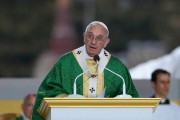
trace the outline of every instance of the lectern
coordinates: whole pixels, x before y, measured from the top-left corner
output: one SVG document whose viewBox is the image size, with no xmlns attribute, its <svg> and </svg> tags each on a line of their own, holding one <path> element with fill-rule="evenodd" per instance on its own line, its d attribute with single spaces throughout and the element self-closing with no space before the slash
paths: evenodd
<svg viewBox="0 0 180 120">
<path fill-rule="evenodd" d="M 74 98 L 44 98 L 39 109 L 39 113 L 47 120 L 153 120 L 153 113 L 155 110 L 160 101 L 160 98 L 130 98 L 128 99 L 122 98 Z"/>
</svg>

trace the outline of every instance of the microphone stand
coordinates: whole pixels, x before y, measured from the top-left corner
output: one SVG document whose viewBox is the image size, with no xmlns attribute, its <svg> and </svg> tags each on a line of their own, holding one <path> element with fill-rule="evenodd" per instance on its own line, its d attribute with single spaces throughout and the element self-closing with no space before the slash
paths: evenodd
<svg viewBox="0 0 180 120">
<path fill-rule="evenodd" d="M 98 63 L 94 66 L 85 71 L 77 76 L 74 81 L 74 86 L 73 87 L 74 89 L 73 94 L 69 95 L 68 94 L 68 98 L 84 98 L 84 96 L 77 94 L 76 83 L 77 79 L 85 73 L 96 67 L 99 63 L 97 62 Z"/>
<path fill-rule="evenodd" d="M 76 89 L 76 82 L 79 77 L 90 70 L 94 68 L 99 64 L 97 63 L 96 65 L 90 68 L 84 72 L 80 74 L 75 78 L 74 83 L 74 93 L 75 95 L 77 90 Z"/>
<path fill-rule="evenodd" d="M 94 57 L 94 61 L 98 63 L 94 66 L 85 71 L 77 76 L 74 81 L 74 87 L 73 85 L 74 91 L 73 90 L 74 93 L 70 95 L 67 96 L 70 98 L 84 98 L 84 96 L 77 94 L 76 83 L 77 79 L 85 73 L 92 69 L 98 65 L 99 65 L 110 72 L 121 78 L 123 82 L 123 94 L 122 95 L 118 95 L 114 98 L 132 98 L 132 96 L 127 94 L 126 93 L 126 87 L 124 78 L 120 75 L 113 71 L 105 67 L 100 64 L 99 63 L 100 58 L 98 57 L 100 56 L 96 55 Z"/>
<path fill-rule="evenodd" d="M 97 61 L 98 64 L 105 69 L 114 74 L 122 79 L 123 83 L 123 94 L 122 95 L 118 95 L 114 98 L 132 98 L 132 96 L 127 94 L 126 93 L 126 87 L 124 78 L 120 75 L 109 69 L 105 67 L 98 63 L 100 62 Z"/>
</svg>

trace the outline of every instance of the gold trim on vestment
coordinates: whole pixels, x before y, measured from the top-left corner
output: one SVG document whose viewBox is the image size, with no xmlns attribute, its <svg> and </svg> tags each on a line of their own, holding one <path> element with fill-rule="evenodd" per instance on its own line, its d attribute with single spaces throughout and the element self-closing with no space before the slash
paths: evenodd
<svg viewBox="0 0 180 120">
<path fill-rule="evenodd" d="M 89 73 L 96 75 L 97 77 L 96 93 L 96 96 L 99 96 L 102 91 L 103 91 L 104 87 L 104 72 L 102 72 L 102 73 L 98 78 L 98 66 L 97 66 L 89 71 L 91 72 Z M 83 96 L 88 97 L 89 85 L 88 81 L 89 77 L 88 75 L 84 74 L 83 77 Z M 92 59 L 86 59 L 87 64 L 89 68 L 90 68 L 96 65 L 96 62 Z"/>
</svg>

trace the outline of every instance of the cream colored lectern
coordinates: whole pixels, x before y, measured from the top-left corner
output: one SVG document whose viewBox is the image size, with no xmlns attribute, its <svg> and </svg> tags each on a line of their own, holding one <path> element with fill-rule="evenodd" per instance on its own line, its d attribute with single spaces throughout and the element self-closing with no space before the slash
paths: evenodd
<svg viewBox="0 0 180 120">
<path fill-rule="evenodd" d="M 46 120 L 153 120 L 153 113 L 155 110 L 160 101 L 160 98 L 131 98 L 127 99 L 113 98 L 65 98 L 44 98 L 42 102 L 40 107 L 39 112 Z"/>
</svg>

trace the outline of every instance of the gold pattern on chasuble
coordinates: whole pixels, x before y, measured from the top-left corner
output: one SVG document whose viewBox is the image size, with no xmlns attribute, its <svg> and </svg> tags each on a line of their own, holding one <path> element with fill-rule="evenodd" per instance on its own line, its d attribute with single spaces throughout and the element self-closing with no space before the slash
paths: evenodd
<svg viewBox="0 0 180 120">
<path fill-rule="evenodd" d="M 102 74 L 98 77 L 96 89 L 96 94 L 97 96 L 101 93 L 104 88 L 104 74 L 102 71 Z M 88 82 L 89 76 L 86 74 L 84 74 L 83 77 L 83 96 L 88 97 L 88 92 L 89 86 Z M 96 65 L 96 62 L 92 59 L 86 59 L 87 64 L 89 68 L 90 68 Z M 90 74 L 92 74 L 98 76 L 98 67 L 97 66 L 95 67 L 94 68 L 90 70 Z"/>
</svg>

